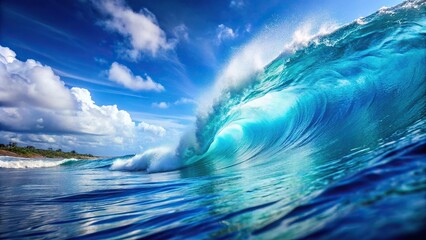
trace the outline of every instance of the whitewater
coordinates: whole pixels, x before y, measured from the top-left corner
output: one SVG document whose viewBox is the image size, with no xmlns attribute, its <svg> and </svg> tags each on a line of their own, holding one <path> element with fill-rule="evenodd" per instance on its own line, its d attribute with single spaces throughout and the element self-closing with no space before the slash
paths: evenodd
<svg viewBox="0 0 426 240">
<path fill-rule="evenodd" d="M 293 39 L 281 47 L 278 55 L 259 39 L 245 50 L 240 51 L 219 76 L 208 98 L 200 107 L 194 128 L 183 136 L 177 147 L 157 147 L 136 155 L 94 160 L 61 160 L 0 158 L 0 238 L 55 238 L 61 236 L 72 238 L 145 238 L 150 239 L 187 238 L 202 239 L 206 238 L 303 239 L 391 239 L 420 238 L 426 230 L 426 1 L 408 1 L 392 8 L 382 8 L 375 13 L 340 27 L 329 25 L 320 27 L 316 33 L 296 31 Z M 253 50 L 263 51 L 248 61 Z"/>
</svg>

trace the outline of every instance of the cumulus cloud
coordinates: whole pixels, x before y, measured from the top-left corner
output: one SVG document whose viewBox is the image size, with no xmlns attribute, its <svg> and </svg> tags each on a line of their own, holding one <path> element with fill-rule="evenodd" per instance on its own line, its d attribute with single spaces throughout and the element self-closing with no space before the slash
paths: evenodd
<svg viewBox="0 0 426 240">
<path fill-rule="evenodd" d="M 16 54 L 8 48 L 0 47 L 0 142 L 6 142 L 12 140 L 24 144 L 33 144 L 40 147 L 56 147 L 71 150 L 75 148 L 91 152 L 95 149 L 111 152 L 119 152 L 138 151 L 141 146 L 149 146 L 165 135 L 166 129 L 160 126 L 152 125 L 142 121 L 138 123 L 132 120 L 130 114 L 126 111 L 118 109 L 117 105 L 97 105 L 92 98 L 89 90 L 75 87 L 68 89 L 58 76 L 54 74 L 51 68 L 31 59 L 24 62 L 16 59 Z"/>
<path fill-rule="evenodd" d="M 162 85 L 153 81 L 150 77 L 146 75 L 145 79 L 139 76 L 134 76 L 130 69 L 125 66 L 118 63 L 114 62 L 111 66 L 109 70 L 108 76 L 110 80 L 118 83 L 129 89 L 134 90 L 138 90 L 155 91 L 160 92 L 165 90 Z"/>
<path fill-rule="evenodd" d="M 156 102 L 152 103 L 152 106 L 158 108 L 165 109 L 169 107 L 169 104 L 165 102 Z"/>
<path fill-rule="evenodd" d="M 111 0 L 107 1 L 95 1 L 95 5 L 108 17 L 103 23 L 104 27 L 107 29 L 120 34 L 128 41 L 130 48 L 126 52 L 131 59 L 136 59 L 140 57 L 141 53 L 145 53 L 156 56 L 159 51 L 166 50 L 174 48 L 174 44 L 167 40 L 165 32 L 160 28 L 155 16 L 148 9 L 142 9 L 138 12 L 135 12 L 121 1 L 117 0 Z"/>
<path fill-rule="evenodd" d="M 0 47 L 0 61 L 5 64 L 7 63 L 11 63 L 15 60 L 16 56 L 16 53 L 10 49 L 6 47 Z"/>
<path fill-rule="evenodd" d="M 44 108 L 63 109 L 69 109 L 73 107 L 72 97 L 65 85 L 54 73 L 50 67 L 44 66 L 38 62 L 30 59 L 24 62 L 17 60 L 14 52 L 8 48 L 0 46 L 0 93 L 0 106 L 35 106 Z M 55 102 L 51 100 L 55 98 Z"/>
<path fill-rule="evenodd" d="M 141 122 L 137 125 L 137 129 L 144 131 L 155 133 L 157 135 L 161 137 L 165 135 L 166 131 L 163 127 L 158 126 L 149 124 L 145 122 Z"/>
<path fill-rule="evenodd" d="M 237 35 L 232 28 L 228 27 L 223 24 L 219 24 L 217 30 L 217 38 L 219 41 L 220 42 L 224 40 L 233 39 L 237 36 Z"/>
</svg>

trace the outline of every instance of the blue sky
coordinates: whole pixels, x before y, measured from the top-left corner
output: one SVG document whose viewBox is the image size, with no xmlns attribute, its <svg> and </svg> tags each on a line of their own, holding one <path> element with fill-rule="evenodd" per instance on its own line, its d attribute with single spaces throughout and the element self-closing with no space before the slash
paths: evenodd
<svg viewBox="0 0 426 240">
<path fill-rule="evenodd" d="M 0 69 L 0 119 L 0 142 L 16 141 L 20 144 L 80 151 L 101 155 L 119 155 L 139 152 L 154 146 L 176 144 L 181 134 L 193 124 L 197 110 L 197 103 L 204 101 L 215 82 L 242 48 L 266 32 L 270 35 L 279 37 L 278 49 L 285 46 L 293 31 L 302 21 L 322 22 L 329 21 L 339 25 L 348 23 L 361 16 L 367 16 L 383 6 L 392 6 L 401 2 L 392 0 L 324 1 L 250 1 L 246 0 L 218 1 L 162 1 L 108 0 L 104 1 L 86 0 L 72 1 L 26 0 L 2 0 L 0 4 L 0 44 L 4 67 Z M 258 51 L 267 51 L 273 45 L 266 41 Z"/>
</svg>

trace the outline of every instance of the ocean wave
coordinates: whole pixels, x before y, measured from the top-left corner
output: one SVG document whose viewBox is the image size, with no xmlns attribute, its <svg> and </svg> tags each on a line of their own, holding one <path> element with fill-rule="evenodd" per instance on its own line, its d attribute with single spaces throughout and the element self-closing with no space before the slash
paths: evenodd
<svg viewBox="0 0 426 240">
<path fill-rule="evenodd" d="M 222 92 L 207 114 L 198 115 L 196 129 L 185 134 L 177 148 L 163 147 L 148 150 L 140 154 L 107 159 L 72 161 L 37 159 L 12 159 L 0 158 L 1 162 L 25 161 L 60 164 L 56 171 L 0 171 L 2 204 L 0 211 L 3 220 L 0 238 L 54 238 L 58 236 L 83 239 L 126 238 L 151 239 L 249 239 L 420 239 L 425 236 L 426 202 L 426 44 L 426 1 L 408 1 L 394 8 L 384 8 L 373 14 L 337 29 L 330 34 L 316 37 L 291 54 L 282 54 L 236 88 Z"/>
<path fill-rule="evenodd" d="M 128 159 L 118 159 L 111 165 L 110 170 L 158 172 L 172 170 L 197 164 L 195 168 L 204 165 L 213 171 L 237 165 L 247 168 L 257 164 L 259 159 L 273 161 L 296 155 L 317 158 L 338 158 L 350 154 L 351 149 L 379 146 L 381 141 L 394 141 L 404 136 L 394 132 L 402 132 L 425 117 L 426 101 L 425 97 L 426 87 L 426 44 L 424 40 L 426 29 L 424 1 L 410 1 L 391 8 L 384 9 L 339 28 L 332 24 L 313 26 L 310 22 L 297 29 L 287 44 L 282 44 L 281 53 L 274 50 L 265 55 L 263 49 L 275 49 L 277 40 L 258 38 L 237 52 L 217 80 L 212 91 L 215 96 L 206 97 L 208 103 L 201 106 L 196 122 L 195 130 L 184 134 L 177 149 L 169 148 L 152 149 Z"/>
<path fill-rule="evenodd" d="M 423 38 L 426 32 L 425 5 L 423 1 L 403 3 L 385 12 L 380 11 L 363 19 L 362 24 L 356 21 L 337 29 L 327 35 L 321 34 L 303 44 L 292 55 L 282 54 L 269 64 L 246 85 L 234 91 L 223 92 L 207 116 L 201 114 L 197 120 L 197 128 L 193 145 L 183 148 L 184 165 L 190 165 L 203 159 L 207 165 L 213 165 L 222 168 L 244 162 L 248 166 L 247 161 L 251 159 L 266 159 L 279 158 L 296 149 L 298 154 L 305 153 L 313 157 L 334 154 L 336 158 L 345 155 L 353 148 L 377 145 L 378 140 L 391 138 L 398 139 L 403 135 L 393 136 L 394 132 L 402 131 L 425 117 L 426 101 L 424 97 L 426 90 L 426 44 Z"/>
<path fill-rule="evenodd" d="M 181 163 L 172 149 L 166 148 L 154 148 L 129 158 L 119 158 L 114 161 L 109 169 L 116 171 L 141 171 L 143 170 L 149 172 L 159 172 L 173 170 L 179 168 Z"/>
<path fill-rule="evenodd" d="M 50 160 L 44 159 L 29 159 L 25 158 L 7 157 L 0 156 L 0 168 L 22 169 L 25 168 L 46 168 L 59 166 L 65 164 L 72 162 L 79 161 L 78 159 L 62 159 L 64 160 L 54 159 Z"/>
</svg>

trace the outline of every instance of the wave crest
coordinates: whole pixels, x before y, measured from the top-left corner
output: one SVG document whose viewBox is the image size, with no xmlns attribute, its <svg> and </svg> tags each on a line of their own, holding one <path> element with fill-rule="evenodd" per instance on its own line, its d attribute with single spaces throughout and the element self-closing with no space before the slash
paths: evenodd
<svg viewBox="0 0 426 240">
<path fill-rule="evenodd" d="M 120 158 L 114 161 L 109 169 L 116 171 L 139 171 L 144 170 L 148 172 L 157 172 L 168 171 L 176 169 L 180 167 L 181 163 L 176 155 L 175 151 L 169 148 L 162 147 L 164 148 L 156 148 L 148 150 L 142 153 L 126 159 Z"/>
<path fill-rule="evenodd" d="M 29 168 L 46 168 L 59 166 L 70 162 L 79 161 L 78 159 L 71 159 L 57 160 L 35 159 L 16 158 L 14 157 L 3 157 L 0 161 L 0 168 L 20 169 Z"/>
</svg>

